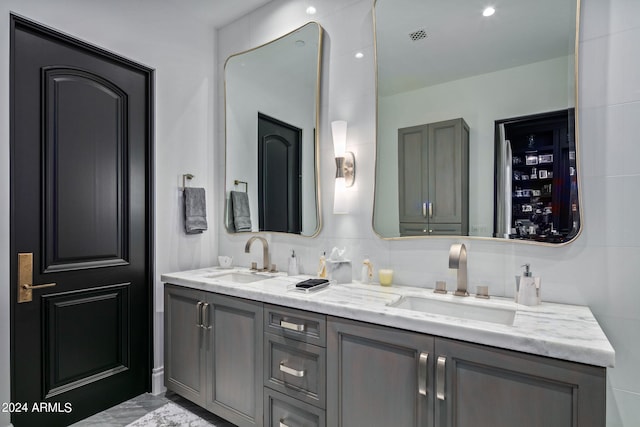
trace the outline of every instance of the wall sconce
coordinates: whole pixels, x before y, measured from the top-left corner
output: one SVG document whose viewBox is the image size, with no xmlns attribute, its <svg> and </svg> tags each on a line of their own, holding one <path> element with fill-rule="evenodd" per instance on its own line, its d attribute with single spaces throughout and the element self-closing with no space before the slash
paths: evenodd
<svg viewBox="0 0 640 427">
<path fill-rule="evenodd" d="M 347 205 L 346 188 L 353 186 L 355 178 L 355 158 L 353 153 L 346 151 L 347 121 L 335 121 L 331 123 L 336 165 L 334 204 L 334 214 L 339 214 L 348 213 Z"/>
</svg>

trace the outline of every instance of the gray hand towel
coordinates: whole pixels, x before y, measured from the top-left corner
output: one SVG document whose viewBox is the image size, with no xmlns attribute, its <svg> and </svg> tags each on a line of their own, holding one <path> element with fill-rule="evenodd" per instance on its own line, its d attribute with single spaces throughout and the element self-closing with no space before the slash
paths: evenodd
<svg viewBox="0 0 640 427">
<path fill-rule="evenodd" d="M 185 230 L 187 234 L 192 234 L 201 233 L 205 230 L 207 230 L 206 209 L 206 201 L 204 188 L 199 188 L 185 187 L 183 194 L 184 198 L 185 220 Z"/>
<path fill-rule="evenodd" d="M 251 223 L 250 211 L 248 195 L 246 192 L 230 191 L 233 219 L 235 230 L 237 232 L 242 232 L 251 231 L 252 228 Z"/>
</svg>

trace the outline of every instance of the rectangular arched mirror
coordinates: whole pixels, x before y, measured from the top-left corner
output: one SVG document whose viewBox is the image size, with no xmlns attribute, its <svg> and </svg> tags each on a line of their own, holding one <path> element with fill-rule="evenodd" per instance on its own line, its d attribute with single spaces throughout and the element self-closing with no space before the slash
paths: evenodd
<svg viewBox="0 0 640 427">
<path fill-rule="evenodd" d="M 514 0 L 497 4 L 492 14 L 482 11 L 483 4 L 461 0 L 376 0 L 374 8 L 377 71 L 377 126 L 375 195 L 373 221 L 374 230 L 383 238 L 439 236 L 466 236 L 557 244 L 569 242 L 579 234 L 581 222 L 578 187 L 576 60 L 576 47 L 579 7 L 577 0 Z"/>
<path fill-rule="evenodd" d="M 305 236 L 315 236 L 320 230 L 318 152 L 318 114 L 322 29 L 317 23 L 311 22 L 271 42 L 251 50 L 230 56 L 225 63 L 225 117 L 226 135 L 225 226 L 230 233 L 263 231 L 289 233 Z"/>
</svg>

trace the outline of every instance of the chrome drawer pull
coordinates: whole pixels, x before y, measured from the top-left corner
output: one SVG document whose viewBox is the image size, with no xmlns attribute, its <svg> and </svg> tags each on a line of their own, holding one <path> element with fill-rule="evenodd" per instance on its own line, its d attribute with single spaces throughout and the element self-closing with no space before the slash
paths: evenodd
<svg viewBox="0 0 640 427">
<path fill-rule="evenodd" d="M 207 319 L 206 320 L 206 322 L 203 320 L 203 328 L 207 330 L 213 329 L 210 323 L 209 303 L 204 303 L 202 310 L 203 312 L 203 319 Z"/>
<path fill-rule="evenodd" d="M 446 357 L 440 356 L 437 360 L 437 379 L 436 377 L 437 385 L 437 399 L 445 401 L 445 379 Z"/>
<path fill-rule="evenodd" d="M 419 376 L 418 380 L 419 388 L 419 394 L 423 396 L 427 396 L 427 383 L 428 379 L 427 375 L 428 357 L 428 353 L 421 353 L 419 357 Z"/>
<path fill-rule="evenodd" d="M 197 304 L 196 308 L 197 310 L 197 322 L 196 326 L 203 329 L 202 310 L 201 308 L 204 303 L 201 301 L 200 300 Z"/>
<path fill-rule="evenodd" d="M 284 321 L 286 320 L 281 320 L 279 325 L 283 328 L 291 330 L 298 332 L 304 332 L 305 330 L 305 325 L 303 324 L 298 324 L 290 322 Z"/>
<path fill-rule="evenodd" d="M 279 423 L 279 427 L 290 427 L 283 421 L 285 421 L 284 419 L 280 419 Z"/>
<path fill-rule="evenodd" d="M 304 377 L 306 371 L 302 370 L 296 370 L 289 367 L 285 366 L 286 361 L 281 361 L 279 365 L 279 369 L 283 372 L 290 375 L 301 378 L 302 377 Z"/>
</svg>

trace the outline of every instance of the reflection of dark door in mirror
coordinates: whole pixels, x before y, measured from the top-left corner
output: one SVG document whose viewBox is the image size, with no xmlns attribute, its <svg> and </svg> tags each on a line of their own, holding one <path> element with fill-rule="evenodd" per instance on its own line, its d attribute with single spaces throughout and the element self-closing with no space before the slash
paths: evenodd
<svg viewBox="0 0 640 427">
<path fill-rule="evenodd" d="M 266 115 L 258 113 L 258 192 L 259 214 L 259 227 L 261 231 L 274 231 L 301 234 L 301 215 L 300 175 L 301 165 L 301 146 L 302 130 Z"/>
<path fill-rule="evenodd" d="M 504 138 L 510 144 L 510 155 L 502 156 L 510 169 L 510 195 L 504 195 L 510 198 L 509 238 L 559 243 L 571 240 L 579 230 L 579 216 L 577 196 L 577 183 L 574 129 L 574 109 L 558 111 L 497 121 L 496 128 L 502 125 L 504 129 Z M 496 137 L 497 149 L 504 145 Z"/>
</svg>

